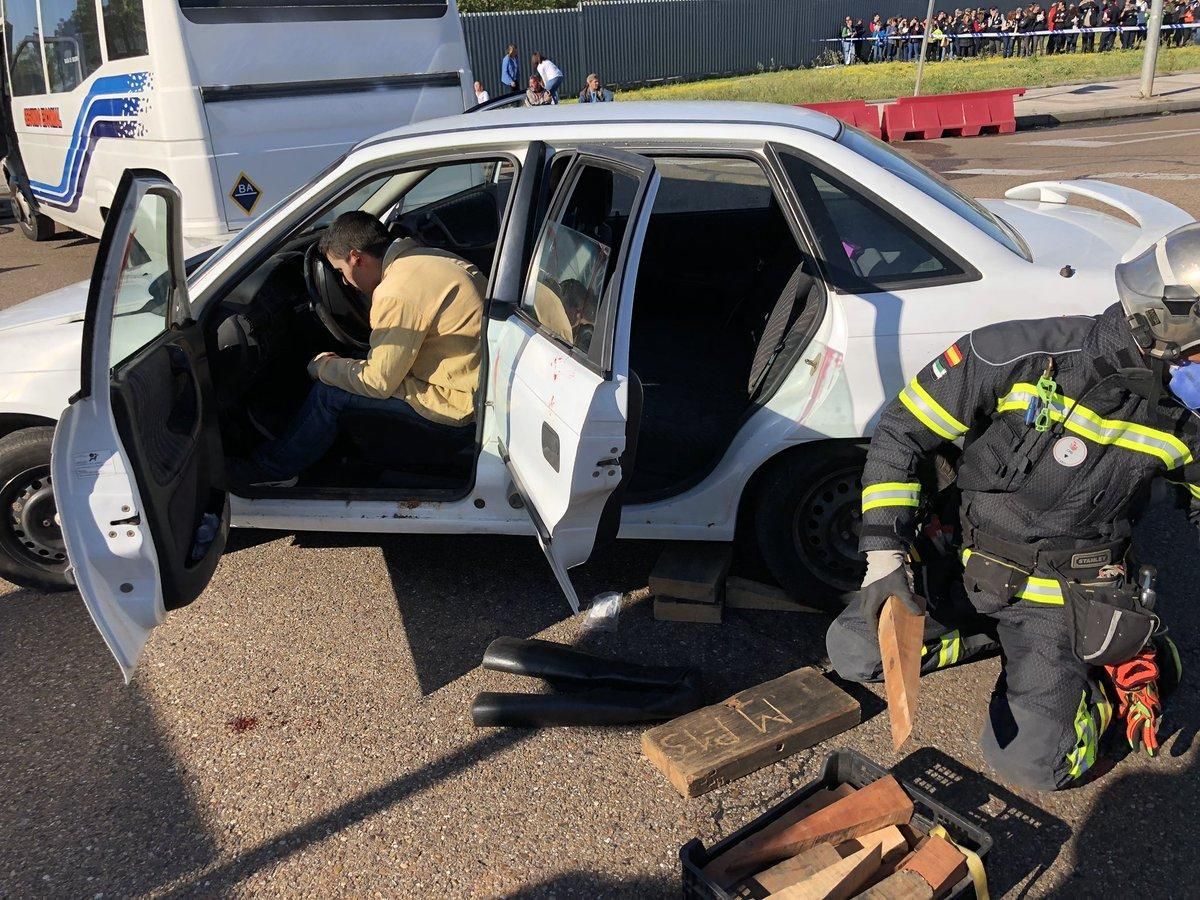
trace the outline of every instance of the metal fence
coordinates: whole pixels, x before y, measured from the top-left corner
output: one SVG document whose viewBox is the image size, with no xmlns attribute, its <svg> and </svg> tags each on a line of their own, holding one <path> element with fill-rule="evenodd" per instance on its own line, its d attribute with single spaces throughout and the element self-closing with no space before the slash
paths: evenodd
<svg viewBox="0 0 1200 900">
<path fill-rule="evenodd" d="M 493 95 L 499 87 L 500 61 L 509 42 L 518 45 L 522 82 L 529 77 L 531 52 L 542 51 L 564 70 L 563 95 L 570 95 L 582 89 L 587 73 L 596 71 L 609 86 L 629 87 L 670 80 L 744 74 L 812 64 L 831 47 L 820 40 L 836 36 L 846 15 L 866 21 L 885 8 L 888 16 L 924 16 L 926 0 L 836 0 L 608 0 L 584 3 L 573 9 L 463 14 L 462 20 L 473 71 Z"/>
</svg>

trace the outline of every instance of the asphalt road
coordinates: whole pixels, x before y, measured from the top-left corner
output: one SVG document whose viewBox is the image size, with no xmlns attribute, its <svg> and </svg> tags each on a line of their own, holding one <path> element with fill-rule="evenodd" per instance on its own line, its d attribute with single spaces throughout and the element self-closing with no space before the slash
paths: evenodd
<svg viewBox="0 0 1200 900">
<path fill-rule="evenodd" d="M 730 613 L 721 627 L 653 622 L 643 591 L 625 605 L 616 634 L 583 636 L 532 539 L 334 536 L 239 532 L 205 596 L 157 629 L 132 685 L 126 687 L 76 595 L 43 596 L 11 587 L 0 600 L 0 897 L 129 895 L 678 896 L 678 847 L 695 835 L 712 843 L 819 773 L 822 759 L 835 748 L 851 747 L 920 781 L 945 802 L 986 827 L 996 842 L 989 864 L 994 896 L 1189 896 L 1200 874 L 1191 832 L 1200 793 L 1194 737 L 1200 714 L 1196 681 L 1185 683 L 1170 713 L 1171 737 L 1160 759 L 1126 758 L 1089 786 L 1053 795 L 1013 792 L 990 780 L 975 745 L 999 663 L 991 659 L 926 678 L 913 744 L 894 755 L 879 689 L 862 689 L 865 723 L 851 732 L 696 800 L 684 801 L 639 754 L 639 729 L 474 730 L 467 711 L 478 690 L 535 688 L 476 667 L 485 646 L 496 635 L 540 636 L 638 660 L 703 666 L 712 699 L 822 658 L 826 618 L 786 613 Z M 1200 115 L 906 146 L 907 150 L 980 196 L 1035 178 L 1104 173 L 1200 213 L 1200 182 L 1194 166 Z M 1161 567 L 1163 603 L 1190 669 L 1200 667 L 1199 614 L 1187 598 L 1200 590 L 1194 540 L 1178 512 L 1163 509 L 1149 517 L 1138 535 L 1143 554 Z M 9 232 L 0 236 L 0 306 L 81 277 L 90 269 L 95 244 L 70 237 L 38 248 Z M 581 595 L 643 588 L 659 546 L 626 542 L 576 573 Z"/>
</svg>

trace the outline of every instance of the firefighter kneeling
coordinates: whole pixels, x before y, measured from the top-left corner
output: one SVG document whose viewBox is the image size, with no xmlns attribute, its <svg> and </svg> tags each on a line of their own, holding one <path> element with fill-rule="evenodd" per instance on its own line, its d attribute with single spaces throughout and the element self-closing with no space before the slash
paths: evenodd
<svg viewBox="0 0 1200 900">
<path fill-rule="evenodd" d="M 933 671 L 1000 648 L 1004 662 L 980 742 L 985 758 L 1001 777 L 1013 784 L 1049 791 L 1076 783 L 1096 761 L 1099 738 L 1114 720 L 1122 720 L 1130 743 L 1154 753 L 1163 693 L 1179 682 L 1179 660 L 1154 611 L 1154 573 L 1129 559 L 1130 528 L 1154 478 L 1163 475 L 1184 493 L 1193 524 L 1200 524 L 1200 334 L 1200 222 L 1170 234 L 1116 271 L 1120 302 L 1100 315 L 1002 323 L 966 335 L 919 373 L 884 411 L 872 440 L 863 477 L 861 548 L 868 559 L 862 590 L 832 625 L 827 636 L 828 654 L 841 676 L 862 682 L 881 678 L 876 619 L 887 596 L 896 595 L 916 610 L 928 604 L 922 672 Z M 961 438 L 965 447 L 957 461 L 958 517 L 962 568 L 947 591 L 927 587 L 931 566 L 921 566 L 922 587 L 914 589 L 913 568 L 921 547 L 937 547 L 951 526 L 929 516 L 934 498 L 922 494 L 921 471 L 926 462 Z"/>
</svg>

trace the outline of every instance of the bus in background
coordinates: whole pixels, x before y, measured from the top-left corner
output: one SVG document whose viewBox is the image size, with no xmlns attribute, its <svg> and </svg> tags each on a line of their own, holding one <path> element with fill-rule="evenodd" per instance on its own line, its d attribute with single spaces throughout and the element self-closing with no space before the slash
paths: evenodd
<svg viewBox="0 0 1200 900">
<path fill-rule="evenodd" d="M 184 192 L 184 236 L 193 249 L 223 240 L 362 139 L 415 120 L 461 113 L 475 103 L 467 52 L 455 0 L 88 0 L 0 0 L 0 34 L 7 71 L 12 135 L 21 159 L 3 165 L 3 174 L 27 236 L 40 241 L 54 234 L 53 222 L 97 237 L 124 169 L 148 169 L 166 176 Z"/>
</svg>

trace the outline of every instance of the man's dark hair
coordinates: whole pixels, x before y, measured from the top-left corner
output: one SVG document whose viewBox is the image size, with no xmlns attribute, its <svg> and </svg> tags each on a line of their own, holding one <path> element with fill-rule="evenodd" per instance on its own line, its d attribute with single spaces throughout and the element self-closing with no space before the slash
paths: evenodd
<svg viewBox="0 0 1200 900">
<path fill-rule="evenodd" d="M 327 229 L 319 241 L 318 248 L 323 255 L 340 260 L 348 257 L 351 251 L 357 251 L 382 260 L 391 241 L 391 237 L 388 231 L 378 218 L 364 211 L 351 211 L 339 215 Z"/>
</svg>

